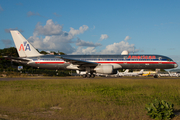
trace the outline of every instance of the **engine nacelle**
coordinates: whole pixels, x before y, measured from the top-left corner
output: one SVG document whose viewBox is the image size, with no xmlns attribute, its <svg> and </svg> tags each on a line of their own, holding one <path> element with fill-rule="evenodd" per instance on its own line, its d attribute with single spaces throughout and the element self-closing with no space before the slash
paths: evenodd
<svg viewBox="0 0 180 120">
<path fill-rule="evenodd" d="M 94 70 L 97 72 L 95 73 L 108 74 L 112 74 L 113 72 L 113 66 L 111 65 L 101 65 L 97 66 Z"/>
</svg>

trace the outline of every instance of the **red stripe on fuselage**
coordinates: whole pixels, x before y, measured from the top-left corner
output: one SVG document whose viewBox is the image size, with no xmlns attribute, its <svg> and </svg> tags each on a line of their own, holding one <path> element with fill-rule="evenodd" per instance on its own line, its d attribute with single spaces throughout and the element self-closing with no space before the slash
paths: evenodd
<svg viewBox="0 0 180 120">
<path fill-rule="evenodd" d="M 64 64 L 66 62 L 34 62 L 37 64 Z"/>
<path fill-rule="evenodd" d="M 174 62 L 98 62 L 96 63 L 107 64 L 113 63 L 118 64 L 177 64 Z"/>
</svg>

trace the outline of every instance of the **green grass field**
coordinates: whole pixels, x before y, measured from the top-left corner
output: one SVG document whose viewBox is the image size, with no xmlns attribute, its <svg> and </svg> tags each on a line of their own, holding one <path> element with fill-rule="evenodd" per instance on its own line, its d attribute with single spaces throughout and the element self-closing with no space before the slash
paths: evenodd
<svg viewBox="0 0 180 120">
<path fill-rule="evenodd" d="M 37 79 L 4 81 L 0 81 L 0 120 L 12 119 L 23 120 L 32 120 L 36 119 L 41 120 L 53 120 L 57 119 L 66 120 L 152 120 L 146 115 L 145 104 L 152 102 L 155 98 L 169 102 L 173 103 L 176 112 L 180 112 L 180 79 L 166 78 L 155 79 L 153 78 L 142 78 L 138 79 L 130 78 L 104 78 L 84 79 L 76 77 L 75 79 L 60 78 L 58 79 Z M 180 116 L 176 116 L 173 120 L 177 120 L 180 119 Z"/>
</svg>

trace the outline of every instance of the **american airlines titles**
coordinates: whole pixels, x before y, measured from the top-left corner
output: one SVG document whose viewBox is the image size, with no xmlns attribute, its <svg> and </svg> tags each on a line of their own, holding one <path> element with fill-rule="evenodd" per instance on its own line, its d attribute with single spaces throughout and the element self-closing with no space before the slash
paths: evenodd
<svg viewBox="0 0 180 120">
<path fill-rule="evenodd" d="M 128 58 L 129 59 L 156 59 L 156 56 L 143 56 L 145 55 L 141 56 L 133 56 L 129 55 Z"/>
</svg>

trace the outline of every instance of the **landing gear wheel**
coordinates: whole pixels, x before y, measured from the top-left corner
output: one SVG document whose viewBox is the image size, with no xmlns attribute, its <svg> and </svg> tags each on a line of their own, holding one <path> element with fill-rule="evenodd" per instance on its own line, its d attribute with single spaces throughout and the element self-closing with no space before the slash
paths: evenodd
<svg viewBox="0 0 180 120">
<path fill-rule="evenodd" d="M 91 77 L 94 78 L 96 76 L 93 74 L 91 74 Z"/>
<path fill-rule="evenodd" d="M 92 76 L 89 74 L 87 74 L 87 78 L 90 78 Z"/>
<path fill-rule="evenodd" d="M 83 74 L 83 78 L 86 78 L 88 76 L 85 74 Z"/>
<path fill-rule="evenodd" d="M 158 78 L 158 75 L 154 75 L 154 78 Z"/>
</svg>

